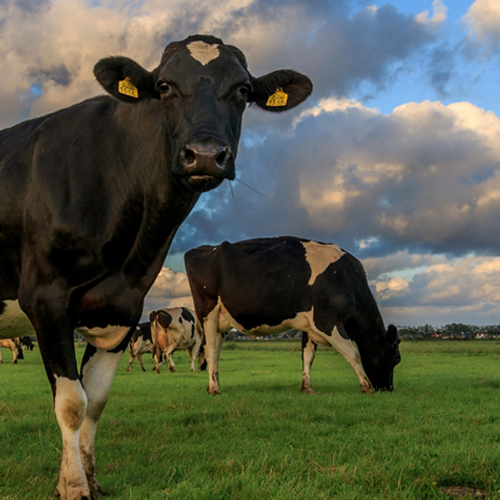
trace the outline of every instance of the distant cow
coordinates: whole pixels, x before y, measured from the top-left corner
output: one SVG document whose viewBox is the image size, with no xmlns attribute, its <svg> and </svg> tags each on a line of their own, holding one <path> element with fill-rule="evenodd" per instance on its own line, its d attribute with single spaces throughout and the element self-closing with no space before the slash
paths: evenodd
<svg viewBox="0 0 500 500">
<path fill-rule="evenodd" d="M 25 336 L 19 338 L 20 345 L 25 347 L 30 351 L 32 351 L 34 349 L 34 345 L 32 341 L 30 336 Z"/>
<path fill-rule="evenodd" d="M 175 372 L 175 364 L 172 356 L 173 352 L 180 350 L 187 350 L 190 361 L 191 371 L 195 372 L 195 362 L 202 343 L 202 336 L 199 324 L 195 319 L 194 313 L 186 307 L 178 307 L 177 308 L 161 309 L 157 311 L 152 311 L 150 315 L 151 329 L 154 347 L 153 350 L 156 363 L 155 371 L 160 374 L 160 357 L 162 352 L 166 354 L 166 358 L 169 364 L 169 368 L 171 372 Z"/>
<path fill-rule="evenodd" d="M 312 393 L 310 371 L 317 345 L 335 347 L 354 369 L 363 392 L 393 389 L 393 370 L 400 360 L 397 331 L 391 324 L 387 331 L 368 285 L 363 267 L 357 259 L 337 246 L 287 236 L 276 238 L 265 238 L 231 243 L 225 242 L 218 246 L 204 246 L 188 251 L 185 256 L 186 268 L 198 318 L 203 325 L 209 373 L 209 394 L 219 394 L 218 363 L 223 340 L 223 333 L 232 328 L 254 336 L 279 333 L 293 328 L 303 331 L 302 354 L 303 363 L 302 392 Z"/>
<path fill-rule="evenodd" d="M 0 338 L 18 337 L 26 333 L 26 325 L 33 325 L 54 398 L 54 409 L 62 437 L 62 453 L 57 492 L 63 500 L 79 500 L 98 497 L 103 492 L 96 476 L 95 429 L 108 397 L 115 370 L 141 316 L 145 297 L 160 271 L 176 232 L 202 194 L 235 177 L 235 167 L 243 113 L 249 103 L 271 112 L 287 111 L 305 100 L 313 90 L 309 78 L 292 70 L 279 70 L 257 78 L 250 73 L 243 52 L 219 39 L 208 35 L 193 35 L 182 41 L 170 43 L 162 53 L 159 65 L 150 72 L 128 57 L 108 57 L 96 63 L 93 74 L 107 93 L 0 131 Z M 79 370 L 76 362 L 73 338 L 75 329 L 89 341 Z"/>
<path fill-rule="evenodd" d="M 131 371 L 131 366 L 136 356 L 143 372 L 146 371 L 143 365 L 142 358 L 142 354 L 153 352 L 153 346 L 151 334 L 151 325 L 149 321 L 138 325 L 130 340 L 128 348 L 130 353 L 130 356 L 127 371 Z"/>
<path fill-rule="evenodd" d="M 1 348 L 7 348 L 11 350 L 13 357 L 12 364 L 17 364 L 18 358 L 23 360 L 22 350 L 20 354 L 20 346 L 18 338 L 14 338 L 10 339 L 0 339 L 0 363 L 4 363 L 1 354 Z"/>
</svg>

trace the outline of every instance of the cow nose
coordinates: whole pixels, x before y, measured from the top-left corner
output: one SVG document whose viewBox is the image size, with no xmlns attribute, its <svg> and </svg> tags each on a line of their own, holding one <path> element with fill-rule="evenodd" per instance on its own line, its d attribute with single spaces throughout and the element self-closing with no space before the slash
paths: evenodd
<svg viewBox="0 0 500 500">
<path fill-rule="evenodd" d="M 180 152 L 180 160 L 186 172 L 192 175 L 213 176 L 219 178 L 224 176 L 230 157 L 230 148 L 226 145 L 197 143 L 189 143 L 184 146 Z"/>
</svg>

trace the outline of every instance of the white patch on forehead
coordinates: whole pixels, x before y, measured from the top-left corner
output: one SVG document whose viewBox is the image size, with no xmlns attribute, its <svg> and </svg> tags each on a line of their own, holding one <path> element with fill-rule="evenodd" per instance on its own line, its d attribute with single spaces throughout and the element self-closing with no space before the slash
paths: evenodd
<svg viewBox="0 0 500 500">
<path fill-rule="evenodd" d="M 311 269 L 311 275 L 308 285 L 313 285 L 318 275 L 322 274 L 330 264 L 340 259 L 345 253 L 337 245 L 325 245 L 312 241 L 302 243 L 306 251 L 306 259 Z"/>
<path fill-rule="evenodd" d="M 2 302 L 6 305 L 3 313 L 0 316 L 0 338 L 11 338 L 23 336 L 33 335 L 34 331 L 30 321 L 26 315 L 21 309 L 17 300 L 6 300 Z"/>
<path fill-rule="evenodd" d="M 213 60 L 217 58 L 220 54 L 217 44 L 208 44 L 202 41 L 195 41 L 186 46 L 188 48 L 192 57 L 203 65 L 206 65 Z"/>
</svg>

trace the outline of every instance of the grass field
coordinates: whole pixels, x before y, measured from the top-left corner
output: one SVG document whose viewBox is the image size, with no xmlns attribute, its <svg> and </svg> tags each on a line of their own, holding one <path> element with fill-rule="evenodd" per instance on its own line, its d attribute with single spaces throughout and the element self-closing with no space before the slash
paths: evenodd
<svg viewBox="0 0 500 500">
<path fill-rule="evenodd" d="M 328 499 L 438 499 L 451 498 L 444 488 L 461 487 L 482 492 L 482 498 L 500 498 L 500 341 L 422 341 L 401 343 L 402 362 L 395 370 L 395 392 L 361 395 L 356 377 L 345 361 L 333 349 L 319 349 L 313 366 L 312 381 L 317 395 L 300 395 L 301 368 L 300 341 L 228 342 L 223 349 L 220 371 L 222 395 L 214 398 L 207 394 L 208 374 L 190 373 L 187 353 L 175 353 L 177 372 L 171 375 L 165 368 L 160 376 L 150 371 L 149 355 L 145 359 L 148 372 L 142 373 L 137 363 L 126 373 L 128 354 L 123 358 L 116 375 L 109 401 L 100 421 L 97 438 L 98 476 L 110 500 L 143 499 L 201 500 Z M 9 353 L 4 351 L 4 364 L 0 366 L 0 500 L 53 499 L 60 459 L 60 435 L 52 407 L 52 398 L 38 350 L 34 350 L 14 367 Z"/>
</svg>

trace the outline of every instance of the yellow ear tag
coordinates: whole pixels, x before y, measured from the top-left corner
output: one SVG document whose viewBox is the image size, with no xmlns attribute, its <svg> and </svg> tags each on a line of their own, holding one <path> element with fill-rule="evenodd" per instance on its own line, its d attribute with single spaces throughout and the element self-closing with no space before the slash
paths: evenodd
<svg viewBox="0 0 500 500">
<path fill-rule="evenodd" d="M 288 94 L 287 94 L 280 88 L 278 88 L 275 92 L 275 93 L 270 96 L 269 97 L 267 101 L 266 106 L 271 107 L 281 107 L 286 106 L 288 99 Z"/>
<path fill-rule="evenodd" d="M 118 91 L 123 94 L 131 97 L 138 98 L 139 96 L 138 89 L 134 86 L 129 77 L 126 77 L 126 78 L 118 83 Z"/>
</svg>

